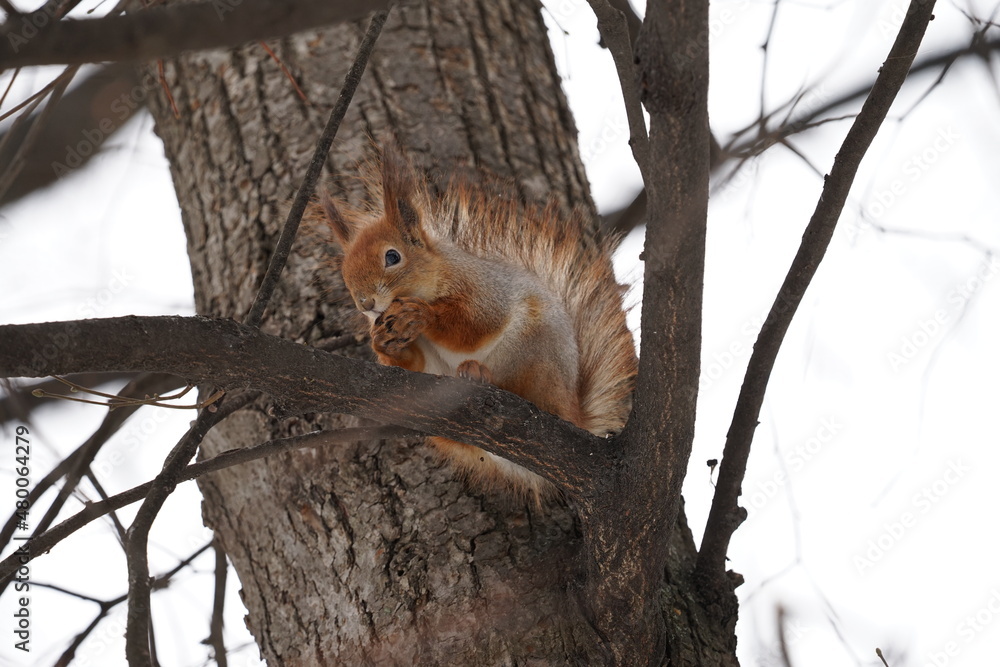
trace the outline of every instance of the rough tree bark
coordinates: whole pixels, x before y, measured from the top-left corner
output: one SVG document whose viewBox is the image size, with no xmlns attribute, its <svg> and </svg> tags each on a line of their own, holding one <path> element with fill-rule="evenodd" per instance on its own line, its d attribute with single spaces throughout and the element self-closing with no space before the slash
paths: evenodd
<svg viewBox="0 0 1000 667">
<path fill-rule="evenodd" d="M 216 473 L 202 481 L 205 522 L 216 531 L 241 580 L 248 625 L 270 665 L 381 664 L 601 664 L 607 659 L 572 595 L 579 535 L 572 511 L 565 507 L 524 508 L 470 492 L 418 442 L 366 442 L 335 449 L 296 452 Z M 366 153 L 368 132 L 378 140 L 394 135 L 418 164 L 440 174 L 475 162 L 512 179 L 521 196 L 538 200 L 549 196 L 594 211 L 576 145 L 574 124 L 559 85 L 538 3 L 518 0 L 436 1 L 396 9 L 382 35 L 328 163 L 342 188 L 358 194 L 354 162 Z M 302 101 L 279 66 L 257 45 L 231 52 L 188 55 L 165 63 L 166 79 L 180 114 L 175 118 L 164 91 L 155 91 L 149 104 L 169 159 L 186 230 L 198 313 L 240 319 L 248 310 L 274 244 L 285 205 L 303 171 L 364 29 L 354 25 L 325 31 L 298 35 L 271 45 L 309 100 Z M 320 346 L 342 340 L 356 314 L 334 276 L 318 276 L 322 250 L 300 239 L 262 327 L 267 332 Z M 699 603 L 690 576 L 696 554 L 682 515 L 673 539 L 662 595 L 670 665 L 736 665 L 733 623 L 716 623 Z M 275 422 L 263 404 L 236 414 L 209 434 L 202 455 L 286 435 L 356 424 L 346 417 L 320 416 Z M 366 342 L 351 339 L 342 353 L 367 356 Z"/>
</svg>

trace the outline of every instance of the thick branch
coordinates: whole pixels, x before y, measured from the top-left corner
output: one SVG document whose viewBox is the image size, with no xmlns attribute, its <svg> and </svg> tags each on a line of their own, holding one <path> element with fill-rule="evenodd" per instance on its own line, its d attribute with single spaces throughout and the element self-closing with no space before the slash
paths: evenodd
<svg viewBox="0 0 1000 667">
<path fill-rule="evenodd" d="M 148 60 L 176 55 L 186 51 L 233 47 L 253 41 L 282 37 L 301 31 L 360 18 L 373 11 L 387 8 L 390 0 L 300 0 L 293 2 L 278 0 L 217 0 L 206 2 L 153 7 L 125 15 L 83 20 L 63 19 L 39 31 L 27 16 L 11 18 L 0 28 L 0 70 L 20 66 L 51 64 L 69 64 L 129 60 Z"/>
<path fill-rule="evenodd" d="M 746 469 L 748 456 L 768 381 L 782 341 L 799 304 L 827 249 L 861 161 L 877 133 L 907 75 L 932 15 L 934 0 L 911 0 L 908 12 L 893 46 L 862 108 L 838 152 L 814 213 L 804 233 L 801 244 L 755 344 L 727 437 L 717 485 L 697 564 L 698 577 L 707 588 L 718 588 L 725 585 L 725 559 L 732 534 L 745 518 L 746 513 L 737 503 Z"/>
<path fill-rule="evenodd" d="M 607 442 L 536 408 L 532 403 L 498 388 L 449 377 L 433 376 L 346 358 L 269 335 L 231 321 L 192 317 L 126 317 L 0 327 L 0 377 L 33 377 L 87 371 L 131 370 L 174 373 L 197 383 L 207 382 L 229 390 L 256 388 L 272 397 L 280 413 L 338 412 L 394 424 L 478 446 L 540 474 L 572 494 L 579 494 L 606 462 Z"/>
<path fill-rule="evenodd" d="M 671 534 L 680 506 L 680 493 L 693 438 L 701 340 L 701 311 L 709 177 L 708 74 L 708 1 L 702 0 L 682 3 L 649 3 L 636 48 L 641 99 L 650 115 L 647 164 L 643 169 L 649 208 L 646 240 L 641 352 L 633 412 L 620 438 L 623 461 L 599 493 L 580 504 L 588 566 L 585 597 L 593 624 L 611 646 L 613 664 L 660 664 L 667 647 L 659 598 Z"/>
</svg>

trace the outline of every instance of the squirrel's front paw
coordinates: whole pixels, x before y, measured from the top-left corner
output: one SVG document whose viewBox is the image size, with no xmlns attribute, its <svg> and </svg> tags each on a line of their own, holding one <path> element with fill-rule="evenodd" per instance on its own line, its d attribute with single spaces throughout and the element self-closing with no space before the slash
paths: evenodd
<svg viewBox="0 0 1000 667">
<path fill-rule="evenodd" d="M 476 381 L 487 384 L 493 384 L 493 378 L 489 368 L 475 360 L 470 359 L 462 362 L 456 369 L 456 376 L 460 378 Z"/>
<path fill-rule="evenodd" d="M 427 324 L 427 305 L 423 300 L 412 298 L 402 298 L 392 301 L 385 311 L 375 321 L 372 328 L 372 336 L 373 346 L 376 351 L 387 355 L 394 356 L 400 353 L 417 339 L 425 329 Z"/>
</svg>

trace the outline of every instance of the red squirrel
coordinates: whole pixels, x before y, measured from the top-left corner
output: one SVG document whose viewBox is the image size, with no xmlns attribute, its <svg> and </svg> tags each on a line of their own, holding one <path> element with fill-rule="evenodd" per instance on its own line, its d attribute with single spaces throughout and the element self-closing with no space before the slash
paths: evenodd
<svg viewBox="0 0 1000 667">
<path fill-rule="evenodd" d="M 554 202 L 543 208 L 520 203 L 484 180 L 455 179 L 436 197 L 397 149 L 386 146 L 365 179 L 370 203 L 361 209 L 323 195 L 322 213 L 343 251 L 340 271 L 356 306 L 369 320 L 372 346 L 380 363 L 414 371 L 467 378 L 497 385 L 580 427 L 601 436 L 620 431 L 628 416 L 637 364 L 633 339 L 627 325 L 622 303 L 623 288 L 616 281 L 611 263 L 612 241 L 599 239 L 582 212 L 563 216 Z M 532 472 L 475 447 L 434 436 L 427 440 L 473 481 L 537 500 L 553 494 L 553 486 Z"/>
</svg>

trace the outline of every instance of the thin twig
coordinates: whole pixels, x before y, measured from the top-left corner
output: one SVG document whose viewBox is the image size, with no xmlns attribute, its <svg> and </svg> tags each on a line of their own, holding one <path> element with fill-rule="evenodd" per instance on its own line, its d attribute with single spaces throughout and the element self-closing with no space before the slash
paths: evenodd
<svg viewBox="0 0 1000 667">
<path fill-rule="evenodd" d="M 311 105 L 311 102 L 299 85 L 292 74 L 284 63 L 268 45 L 265 41 L 261 40 L 259 44 L 272 59 L 277 64 L 293 87 L 301 100 L 308 105 Z"/>
<path fill-rule="evenodd" d="M 784 667 L 793 667 L 790 655 L 785 627 L 786 611 L 784 607 L 779 605 L 777 609 L 777 626 L 779 642 L 779 648 Z"/>
<path fill-rule="evenodd" d="M 8 379 L 4 379 L 4 396 L 0 397 L 0 426 L 15 419 L 26 420 L 32 411 L 44 405 L 49 401 L 38 400 L 31 394 L 36 388 L 47 392 L 62 383 L 52 378 L 48 378 L 40 382 L 34 383 L 21 382 L 13 383 Z M 117 373 L 93 373 L 75 374 L 72 378 L 74 382 L 84 385 L 95 386 L 123 380 L 129 381 L 135 378 L 140 374 L 127 372 Z"/>
<path fill-rule="evenodd" d="M 142 110 L 144 106 L 125 104 L 110 114 L 108 106 L 112 99 L 126 99 L 122 95 L 136 94 L 139 81 L 135 69 L 127 64 L 113 64 L 92 69 L 87 75 L 76 80 L 63 96 L 32 149 L 26 153 L 24 164 L 18 177 L 7 190 L 0 205 L 6 205 L 22 199 L 27 195 L 57 181 L 69 172 L 78 170 L 94 161 L 114 143 L 110 140 L 131 117 Z M 24 139 L 24 130 L 12 135 L 7 143 L 17 145 Z M 10 151 L 0 157 L 0 165 L 7 165 Z M 77 147 L 81 137 L 86 139 L 89 148 Z M 11 133 L 1 132 L 4 138 Z"/>
<path fill-rule="evenodd" d="M 24 137 L 0 178 L 0 200 L 4 199 L 5 195 L 24 166 L 27 153 L 31 150 L 41 131 L 53 113 L 63 94 L 78 70 L 79 66 L 73 66 L 66 69 L 61 77 L 61 81 L 52 89 L 49 99 L 42 111 L 28 120 L 30 127 Z M 14 136 L 13 127 L 9 136 Z"/>
<path fill-rule="evenodd" d="M 12 89 L 17 78 L 22 68 L 16 68 L 14 71 L 8 84 L 2 95 L 0 95 L 0 109 L 2 109 L 4 103 L 7 97 Z"/>
<path fill-rule="evenodd" d="M 33 389 L 32 396 L 42 398 L 58 399 L 106 407 L 111 411 L 124 407 L 154 406 L 163 408 L 183 410 L 196 409 L 200 410 L 210 406 L 222 398 L 224 392 L 216 391 L 206 399 L 190 405 L 174 405 L 164 402 L 181 399 L 196 386 L 192 384 L 188 384 L 176 394 L 163 396 L 157 393 L 146 395 L 141 398 L 129 397 L 98 391 L 58 376 L 53 376 L 55 380 L 68 387 L 73 391 L 108 399 L 107 402 L 84 399 L 73 396 L 53 393 L 42 389 Z"/>
<path fill-rule="evenodd" d="M 343 443 L 413 437 L 417 433 L 409 429 L 392 426 L 385 426 L 317 432 L 270 441 L 250 447 L 225 451 L 213 457 L 188 466 L 182 470 L 179 482 L 189 481 L 216 471 L 297 449 L 334 445 Z M 29 561 L 47 552 L 75 532 L 112 511 L 128 506 L 145 498 L 153 483 L 147 482 L 102 501 L 88 504 L 84 509 L 44 533 L 25 542 L 24 550 L 28 553 Z M 12 554 L 0 562 L 0 581 L 8 581 L 21 564 L 18 554 Z"/>
<path fill-rule="evenodd" d="M 908 73 L 932 15 L 934 0 L 912 0 L 898 35 L 862 108 L 846 137 L 837 155 L 814 213 L 803 235 L 802 242 L 759 335 L 752 354 L 727 436 L 716 489 L 696 567 L 700 582 L 704 585 L 721 588 L 727 585 L 725 574 L 726 553 L 733 533 L 746 517 L 746 510 L 737 506 L 751 445 L 768 381 L 782 341 L 799 304 L 827 249 L 861 161 L 877 133 Z"/>
<path fill-rule="evenodd" d="M 214 655 L 213 657 L 218 667 L 228 667 L 228 657 L 223 635 L 224 623 L 224 608 L 228 569 L 228 559 L 217 536 L 213 542 L 215 554 L 215 581 L 213 607 L 210 625 L 210 632 L 208 637 L 204 642 L 213 648 Z"/>
<path fill-rule="evenodd" d="M 101 424 L 85 442 L 35 485 L 27 499 L 30 503 L 34 503 L 59 480 L 65 477 L 57 495 L 43 516 L 34 527 L 33 536 L 43 533 L 62 510 L 66 501 L 78 485 L 80 480 L 90 469 L 91 464 L 104 445 L 121 427 L 128 418 L 137 410 L 138 406 L 107 413 Z M 125 386 L 119 393 L 125 395 L 164 391 L 175 387 L 183 381 L 175 375 L 145 373 L 139 375 Z M 6 546 L 17 528 L 18 517 L 13 513 L 0 531 L 0 545 Z M 0 585 L 1 594 L 5 585 Z"/>
<path fill-rule="evenodd" d="M 50 83 L 15 106 L 10 110 L 0 115 L 0 122 L 24 108 L 24 113 L 19 116 L 5 133 L 0 141 L 0 155 L 4 154 L 8 144 L 14 136 L 17 136 L 21 125 L 33 122 L 30 115 L 41 103 L 49 93 L 58 87 L 64 87 L 68 83 L 67 76 L 72 68 L 67 68 Z M 9 164 L 5 171 L 11 169 Z"/>
<path fill-rule="evenodd" d="M 824 114 L 860 98 L 870 91 L 872 84 L 866 84 L 842 94 L 794 119 L 786 118 L 779 126 L 768 132 L 762 132 L 758 126 L 762 121 L 759 117 L 750 125 L 734 133 L 733 137 L 726 145 L 713 152 L 712 168 L 713 173 L 729 163 L 731 158 L 737 157 L 741 160 L 715 187 L 721 187 L 734 177 L 750 157 L 759 155 L 778 143 L 780 139 L 830 122 L 855 117 L 857 114 L 847 114 L 835 117 L 821 118 Z M 911 67 L 911 75 L 943 66 L 948 67 L 959 58 L 973 56 L 981 58 L 988 64 L 991 52 L 1000 51 L 1000 39 L 988 40 L 977 34 L 969 44 L 927 57 L 922 58 Z M 615 233 L 625 233 L 645 221 L 645 190 L 643 189 L 626 208 L 606 215 L 606 220 L 613 221 L 610 227 Z M 764 117 L 765 122 L 782 109 L 795 106 L 803 97 L 801 93 Z M 636 216 L 628 215 L 627 208 L 641 208 L 643 214 Z M 755 130 L 755 134 L 748 139 L 739 140 Z"/>
<path fill-rule="evenodd" d="M 388 11 L 379 11 L 373 15 L 367 32 L 359 47 L 355 60 L 346 76 L 343 88 L 320 138 L 305 176 L 299 188 L 280 235 L 258 293 L 244 322 L 251 326 L 259 326 L 268 302 L 273 294 L 290 251 L 301 219 L 308 204 L 313 195 L 331 146 L 366 67 L 375 43 L 388 16 Z"/>
<path fill-rule="evenodd" d="M 8 111 L 0 114 L 0 121 L 3 121 L 20 110 L 31 105 L 28 112 L 34 109 L 37 105 L 52 89 L 61 84 L 67 73 L 71 68 L 67 68 L 42 88 L 28 97 Z"/>
<path fill-rule="evenodd" d="M 163 396 L 157 392 L 151 396 L 147 393 L 141 398 L 120 395 L 96 390 L 74 381 L 60 376 L 52 376 L 53 380 L 75 392 L 80 392 L 103 398 L 109 399 L 109 403 L 101 405 L 118 406 L 137 406 L 149 404 L 149 401 L 173 400 L 183 398 L 195 385 L 188 384 L 176 394 Z M 60 399 L 67 397 L 42 389 L 35 389 L 31 394 L 36 397 Z"/>
<path fill-rule="evenodd" d="M 102 604 L 101 609 L 88 626 L 78 633 L 54 664 L 54 667 L 66 667 L 71 664 L 75 657 L 76 651 L 104 618 L 105 618 L 112 607 L 106 607 Z M 127 597 L 123 594 L 120 601 L 124 601 Z"/>
<path fill-rule="evenodd" d="M 769 47 L 776 23 L 781 0 L 774 0 L 773 8 L 767 34 L 761 48 L 763 52 L 763 61 L 761 67 L 760 102 L 759 115 L 760 127 L 763 132 L 765 113 L 766 81 L 770 51 Z"/>
<path fill-rule="evenodd" d="M 180 118 L 180 112 L 178 108 L 169 85 L 166 79 L 165 69 L 163 60 L 159 59 L 157 62 L 157 72 L 158 80 L 165 95 L 175 119 Z"/>
<path fill-rule="evenodd" d="M 109 516 L 114 527 L 119 540 L 119 544 L 123 549 L 127 541 L 127 531 L 115 511 L 110 511 Z M 86 473 L 86 477 L 94 487 L 100 499 L 106 501 L 109 497 L 107 493 L 92 470 L 88 469 Z"/>
<path fill-rule="evenodd" d="M 61 593 L 68 596 L 76 598 L 81 600 L 93 602 L 100 605 L 104 605 L 105 601 L 93 597 L 85 594 L 70 590 L 58 585 L 35 581 L 31 581 L 31 587 L 43 588 Z"/>
<path fill-rule="evenodd" d="M 611 5 L 607 0 L 588 0 L 598 20 L 598 28 L 605 43 L 614 60 L 622 91 L 630 132 L 629 144 L 636 162 L 639 167 L 645 181 L 649 179 L 648 168 L 648 156 L 649 152 L 648 137 L 638 87 L 638 80 L 630 37 L 627 18 L 625 14 Z"/>
<path fill-rule="evenodd" d="M 978 56 L 988 62 L 991 53 L 1000 50 L 1000 37 L 988 40 L 976 33 L 967 45 L 924 57 L 912 65 L 910 75 L 936 69 L 940 67 L 949 68 L 957 59 L 967 56 Z M 787 136 L 795 133 L 803 126 L 835 109 L 864 97 L 872 90 L 872 84 L 866 83 L 808 110 L 802 115 L 776 129 L 770 133 L 754 133 L 760 136 L 772 134 Z M 733 138 L 722 149 L 722 155 L 753 153 L 753 146 L 759 142 L 758 136 L 739 143 L 739 138 L 756 129 L 761 120 L 757 119 L 750 125 L 734 133 Z"/>
<path fill-rule="evenodd" d="M 108 600 L 99 600 L 50 585 L 46 586 L 76 597 L 92 601 L 99 605 L 100 609 L 98 613 L 88 626 L 76 635 L 70 644 L 56 661 L 55 667 L 66 667 L 71 664 L 75 656 L 76 651 L 104 618 L 118 605 L 127 600 L 127 594 Z M 158 576 L 153 584 L 153 588 L 157 590 L 165 588 L 172 577 L 185 567 L 191 564 L 195 558 L 205 551 L 211 543 L 209 543 L 196 551 L 190 556 L 181 561 L 171 570 Z"/>
</svg>

